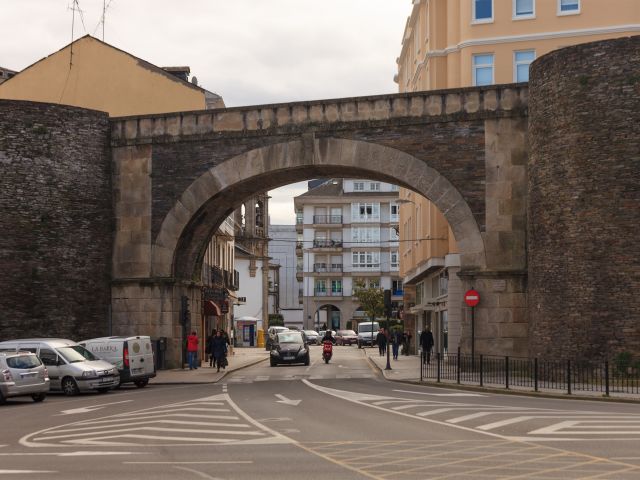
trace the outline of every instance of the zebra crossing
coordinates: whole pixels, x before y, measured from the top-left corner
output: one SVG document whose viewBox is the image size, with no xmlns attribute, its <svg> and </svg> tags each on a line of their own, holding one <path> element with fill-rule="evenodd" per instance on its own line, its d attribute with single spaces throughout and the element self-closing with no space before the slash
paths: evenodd
<svg viewBox="0 0 640 480">
<path fill-rule="evenodd" d="M 231 399 L 228 394 L 224 393 L 218 395 L 98 418 L 70 423 L 46 429 L 26 435 L 19 442 L 25 447 L 45 447 L 78 446 L 93 447 L 98 446 L 123 447 L 196 445 L 257 444 L 291 443 L 289 439 L 257 422 L 244 413 Z"/>
<path fill-rule="evenodd" d="M 285 381 L 314 380 L 367 379 L 375 378 L 375 375 L 371 373 L 350 373 L 348 374 L 298 374 L 270 376 L 271 375 L 256 375 L 252 376 L 234 375 L 230 378 L 226 379 L 226 383 L 231 384 L 249 384 L 262 382 Z"/>
<path fill-rule="evenodd" d="M 357 403 L 389 412 L 464 429 L 512 440 L 527 440 L 561 441 L 581 439 L 614 439 L 635 440 L 640 439 L 640 414 L 612 413 L 605 413 L 593 411 L 577 411 L 557 409 L 521 407 L 462 402 L 373 395 L 334 389 L 321 386 L 305 381 L 307 385 L 324 393 Z"/>
</svg>

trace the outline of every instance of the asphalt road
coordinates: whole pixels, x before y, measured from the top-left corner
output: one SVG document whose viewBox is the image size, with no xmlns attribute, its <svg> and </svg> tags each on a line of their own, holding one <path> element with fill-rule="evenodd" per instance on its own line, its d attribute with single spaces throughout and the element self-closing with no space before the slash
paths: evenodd
<svg viewBox="0 0 640 480">
<path fill-rule="evenodd" d="M 336 347 L 333 361 L 327 365 L 320 360 L 320 347 L 312 347 L 312 365 L 270 367 L 267 362 L 230 374 L 219 384 L 126 388 L 103 395 L 89 394 L 71 398 L 52 394 L 40 405 L 27 400 L 14 400 L 0 408 L 0 478 L 131 479 L 361 479 L 617 479 L 640 479 L 640 406 L 633 404 L 476 393 L 383 381 L 356 347 Z"/>
</svg>

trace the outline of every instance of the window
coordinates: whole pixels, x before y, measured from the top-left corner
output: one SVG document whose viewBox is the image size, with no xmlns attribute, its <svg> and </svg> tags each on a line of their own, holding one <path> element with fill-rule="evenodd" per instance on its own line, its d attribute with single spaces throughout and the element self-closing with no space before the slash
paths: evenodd
<svg viewBox="0 0 640 480">
<path fill-rule="evenodd" d="M 354 191 L 364 191 L 364 182 L 354 182 Z"/>
<path fill-rule="evenodd" d="M 448 271 L 444 270 L 440 272 L 438 280 L 439 280 L 438 285 L 438 294 L 441 295 L 446 295 L 448 292 L 448 278 L 449 280 Z"/>
<path fill-rule="evenodd" d="M 399 241 L 399 234 L 395 227 L 391 227 L 389 230 L 389 238 L 391 242 L 395 242 Z"/>
<path fill-rule="evenodd" d="M 372 191 L 380 191 L 380 183 L 378 182 L 371 182 L 369 185 L 369 190 Z"/>
<path fill-rule="evenodd" d="M 535 15 L 535 0 L 513 0 L 513 19 L 529 18 L 533 18 Z"/>
<path fill-rule="evenodd" d="M 396 204 L 390 204 L 390 217 L 391 221 L 398 221 L 399 211 L 399 206 Z"/>
<path fill-rule="evenodd" d="M 358 243 L 380 243 L 380 227 L 352 227 L 352 241 Z"/>
<path fill-rule="evenodd" d="M 326 280 L 322 279 L 317 279 L 315 282 L 315 291 L 318 293 L 322 293 L 326 292 Z"/>
<path fill-rule="evenodd" d="M 378 270 L 380 267 L 380 252 L 362 252 L 356 251 L 352 253 L 352 265 L 353 269 L 360 270 Z"/>
<path fill-rule="evenodd" d="M 392 192 L 399 191 L 399 186 L 397 185 L 392 184 L 391 186 L 391 190 Z"/>
<path fill-rule="evenodd" d="M 526 51 L 518 51 L 514 52 L 514 82 L 525 82 L 529 81 L 529 71 L 530 65 L 535 58 L 535 51 L 531 50 Z"/>
<path fill-rule="evenodd" d="M 334 294 L 342 293 L 342 280 L 331 280 L 331 292 Z"/>
<path fill-rule="evenodd" d="M 391 269 L 396 271 L 399 267 L 399 255 L 398 251 L 392 251 L 390 252 L 391 264 Z"/>
<path fill-rule="evenodd" d="M 576 14 L 580 13 L 580 0 L 558 0 L 558 15 L 565 15 Z"/>
<path fill-rule="evenodd" d="M 357 222 L 380 221 L 380 203 L 353 203 L 352 206 L 352 222 Z"/>
<path fill-rule="evenodd" d="M 474 86 L 492 85 L 494 82 L 494 54 L 479 54 L 477 55 L 473 55 L 473 82 Z"/>
<path fill-rule="evenodd" d="M 400 280 L 393 280 L 392 283 L 392 294 L 395 296 L 402 295 L 403 293 L 403 282 Z"/>
<path fill-rule="evenodd" d="M 493 0 L 472 0 L 473 12 L 473 23 L 488 23 L 493 21 Z"/>
<path fill-rule="evenodd" d="M 421 282 L 416 285 L 416 305 L 419 305 L 423 303 L 424 297 L 424 282 Z"/>
</svg>

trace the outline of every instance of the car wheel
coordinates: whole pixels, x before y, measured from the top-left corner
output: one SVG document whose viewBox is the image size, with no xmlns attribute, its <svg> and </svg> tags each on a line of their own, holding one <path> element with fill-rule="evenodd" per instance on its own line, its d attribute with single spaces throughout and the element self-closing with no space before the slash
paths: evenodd
<svg viewBox="0 0 640 480">
<path fill-rule="evenodd" d="M 100 394 L 104 394 L 108 392 L 110 388 L 109 387 L 106 387 L 102 388 L 98 388 L 97 390 Z"/>
<path fill-rule="evenodd" d="M 142 379 L 134 381 L 134 383 L 138 388 L 142 388 L 148 385 L 149 381 L 148 377 L 144 379 Z"/>
<path fill-rule="evenodd" d="M 34 402 L 41 402 L 46 398 L 46 394 L 44 393 L 39 393 L 35 394 L 32 394 L 31 396 Z"/>
<path fill-rule="evenodd" d="M 70 377 L 66 377 L 61 381 L 61 386 L 62 390 L 65 395 L 69 396 L 78 395 L 79 391 L 78 387 L 74 379 Z"/>
</svg>

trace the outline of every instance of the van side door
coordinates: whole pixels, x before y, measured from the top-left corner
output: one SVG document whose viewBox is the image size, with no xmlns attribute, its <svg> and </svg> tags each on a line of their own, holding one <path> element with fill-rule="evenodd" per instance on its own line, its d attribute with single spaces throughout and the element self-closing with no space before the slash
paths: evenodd
<svg viewBox="0 0 640 480">
<path fill-rule="evenodd" d="M 40 350 L 39 356 L 42 362 L 47 368 L 50 380 L 51 389 L 61 389 L 60 383 L 61 381 L 61 369 L 60 367 L 64 362 L 53 349 L 46 347 L 41 347 Z"/>
</svg>

